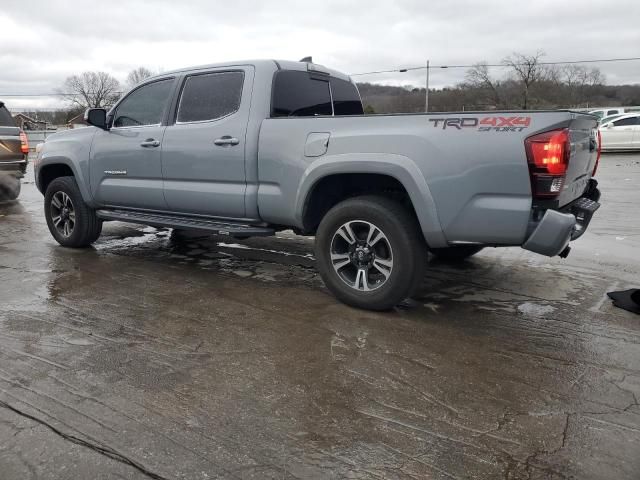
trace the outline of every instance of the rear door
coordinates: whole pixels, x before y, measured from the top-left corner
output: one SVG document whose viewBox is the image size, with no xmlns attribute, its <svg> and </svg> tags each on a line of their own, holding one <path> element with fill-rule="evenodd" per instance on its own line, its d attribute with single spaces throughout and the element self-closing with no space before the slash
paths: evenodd
<svg viewBox="0 0 640 480">
<path fill-rule="evenodd" d="M 90 173 L 92 193 L 97 202 L 104 206 L 123 207 L 157 210 L 167 210 L 167 205 L 164 199 L 161 157 L 161 147 L 166 126 L 166 115 L 168 111 L 169 101 L 175 86 L 175 78 L 164 78 L 142 85 L 131 92 L 117 105 L 112 115 L 112 127 L 109 131 L 99 130 L 95 134 L 91 150 Z"/>
<path fill-rule="evenodd" d="M 246 189 L 245 158 L 246 133 L 248 124 L 254 73 L 253 66 L 234 67 L 213 69 L 186 75 L 183 79 L 175 110 L 174 119 L 167 128 L 163 139 L 162 158 L 165 197 L 170 211 L 219 217 L 240 218 L 245 217 L 245 193 Z"/>
</svg>

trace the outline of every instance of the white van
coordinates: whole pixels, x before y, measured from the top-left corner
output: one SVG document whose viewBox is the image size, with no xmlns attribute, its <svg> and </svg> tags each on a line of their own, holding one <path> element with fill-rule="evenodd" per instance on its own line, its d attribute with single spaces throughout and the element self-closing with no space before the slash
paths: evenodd
<svg viewBox="0 0 640 480">
<path fill-rule="evenodd" d="M 598 109 L 589 111 L 588 113 L 598 116 L 601 120 L 604 117 L 626 113 L 625 107 L 610 107 L 608 108 Z"/>
</svg>

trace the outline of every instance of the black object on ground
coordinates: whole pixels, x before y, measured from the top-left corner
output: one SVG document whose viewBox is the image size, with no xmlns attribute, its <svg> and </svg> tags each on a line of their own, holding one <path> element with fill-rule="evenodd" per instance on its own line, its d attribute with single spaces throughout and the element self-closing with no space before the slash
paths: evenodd
<svg viewBox="0 0 640 480">
<path fill-rule="evenodd" d="M 614 306 L 618 307 L 637 314 L 640 314 L 640 289 L 630 289 L 625 291 L 608 292 L 607 295 L 613 300 Z"/>
</svg>

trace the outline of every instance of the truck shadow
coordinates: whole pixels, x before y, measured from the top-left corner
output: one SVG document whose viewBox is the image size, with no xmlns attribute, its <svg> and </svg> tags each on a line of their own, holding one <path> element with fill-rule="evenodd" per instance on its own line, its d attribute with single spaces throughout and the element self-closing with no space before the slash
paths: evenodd
<svg viewBox="0 0 640 480">
<path fill-rule="evenodd" d="M 105 225 L 103 236 L 95 245 L 96 251 L 168 262 L 173 265 L 188 266 L 248 280 L 324 289 L 322 281 L 315 267 L 313 252 L 313 238 L 296 236 L 291 232 L 282 232 L 276 237 L 259 237 L 240 239 L 225 236 L 193 233 L 185 235 L 169 230 L 114 223 Z M 411 299 L 401 304 L 400 309 L 405 311 L 426 308 L 435 312 L 444 309 L 458 309 L 464 306 L 490 311 L 516 312 L 519 305 L 530 302 L 544 306 L 550 303 L 570 301 L 580 289 L 580 284 L 571 273 L 563 272 L 554 262 L 542 257 L 536 257 L 520 249 L 514 248 L 493 249 L 489 248 L 469 259 L 456 262 L 443 261 L 430 256 L 422 285 Z"/>
</svg>

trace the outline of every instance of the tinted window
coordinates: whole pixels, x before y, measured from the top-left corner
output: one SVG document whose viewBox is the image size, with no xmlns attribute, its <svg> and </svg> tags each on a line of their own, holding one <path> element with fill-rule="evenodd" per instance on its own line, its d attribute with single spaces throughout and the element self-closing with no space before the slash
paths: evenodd
<svg viewBox="0 0 640 480">
<path fill-rule="evenodd" d="M 272 117 L 332 115 L 331 98 L 327 79 L 314 77 L 307 72 L 297 71 L 281 71 L 276 74 L 273 91 Z"/>
<path fill-rule="evenodd" d="M 618 110 L 609 110 L 607 113 L 607 115 L 613 115 L 618 113 Z"/>
<path fill-rule="evenodd" d="M 244 76 L 243 72 L 221 72 L 187 77 L 181 96 L 177 118 L 177 122 L 189 122 L 211 120 L 223 117 L 237 111 L 240 105 Z"/>
<path fill-rule="evenodd" d="M 0 104 L 0 126 L 11 126 L 15 128 L 16 124 L 9 111 L 4 106 Z"/>
<path fill-rule="evenodd" d="M 613 125 L 617 127 L 620 126 L 624 126 L 637 125 L 639 117 L 628 117 L 613 122 Z"/>
<path fill-rule="evenodd" d="M 332 77 L 330 80 L 332 94 L 334 105 L 334 115 L 360 115 L 364 114 L 361 100 L 355 85 L 346 81 Z"/>
<path fill-rule="evenodd" d="M 161 124 L 162 116 L 170 95 L 173 83 L 173 79 L 167 79 L 145 85 L 135 90 L 124 99 L 117 108 L 113 125 L 116 127 L 125 127 Z"/>
</svg>

